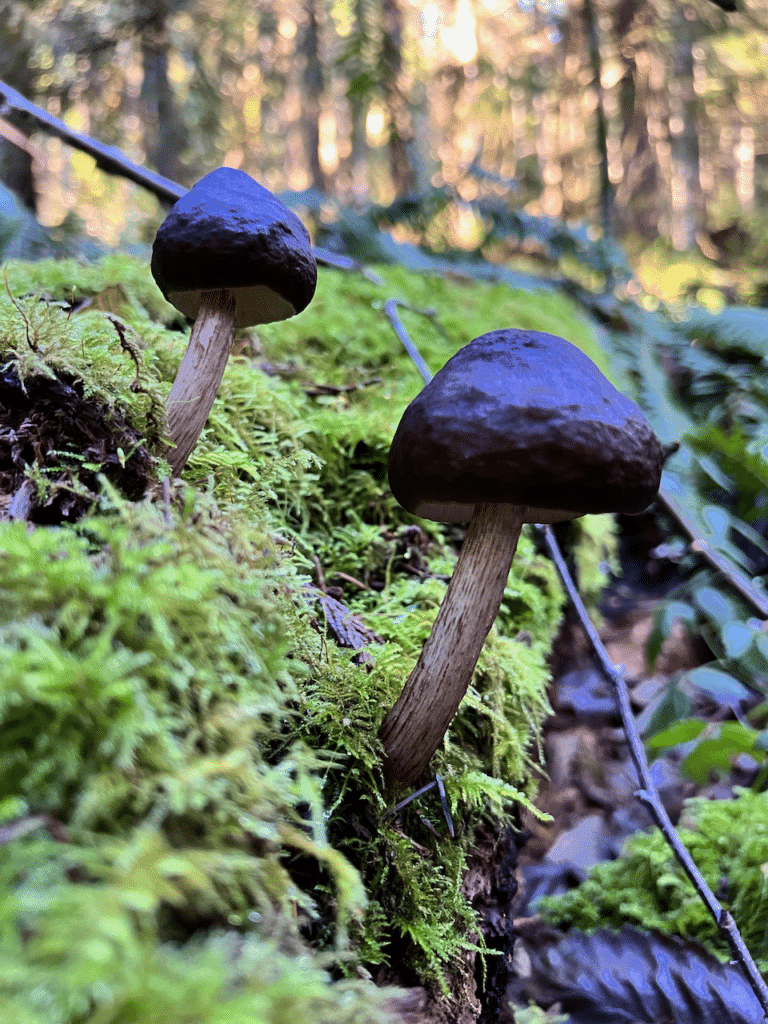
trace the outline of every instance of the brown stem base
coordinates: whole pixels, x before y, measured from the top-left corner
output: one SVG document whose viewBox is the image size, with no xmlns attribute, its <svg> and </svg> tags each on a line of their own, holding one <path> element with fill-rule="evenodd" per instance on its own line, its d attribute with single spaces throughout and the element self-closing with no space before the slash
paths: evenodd
<svg viewBox="0 0 768 1024">
<path fill-rule="evenodd" d="M 385 748 L 384 771 L 388 787 L 405 787 L 413 784 L 424 771 L 440 743 L 468 688 L 483 645 L 499 609 L 524 518 L 524 508 L 503 504 L 484 504 L 476 507 L 452 578 L 429 637 L 399 698 L 384 720 L 380 735 Z"/>
</svg>

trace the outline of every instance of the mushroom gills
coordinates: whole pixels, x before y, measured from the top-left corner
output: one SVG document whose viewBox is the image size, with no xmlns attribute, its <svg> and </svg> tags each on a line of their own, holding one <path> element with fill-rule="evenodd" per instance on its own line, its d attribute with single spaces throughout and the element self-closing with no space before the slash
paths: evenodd
<svg viewBox="0 0 768 1024">
<path fill-rule="evenodd" d="M 298 313 L 293 305 L 278 293 L 265 285 L 235 287 L 228 289 L 236 301 L 235 329 L 245 326 L 263 324 L 290 318 Z M 195 319 L 199 313 L 204 293 L 199 290 L 178 290 L 169 292 L 167 298 L 174 306 L 191 319 Z"/>
</svg>

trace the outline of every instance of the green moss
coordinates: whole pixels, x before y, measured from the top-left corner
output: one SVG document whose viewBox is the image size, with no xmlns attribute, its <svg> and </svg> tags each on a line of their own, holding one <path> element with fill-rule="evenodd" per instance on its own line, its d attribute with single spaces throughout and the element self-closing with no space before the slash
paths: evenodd
<svg viewBox="0 0 768 1024">
<path fill-rule="evenodd" d="M 726 960 L 730 949 L 658 829 L 630 838 L 620 859 L 595 867 L 582 885 L 566 895 L 542 901 L 542 915 L 551 922 L 590 931 L 598 927 L 620 928 L 624 923 L 698 940 Z M 742 937 L 762 972 L 768 968 L 768 940 L 764 926 L 768 909 L 768 886 L 764 868 L 768 858 L 768 795 L 744 790 L 734 799 L 714 801 L 699 797 L 689 801 L 678 833 L 707 882 L 725 908 L 731 910 Z"/>
<path fill-rule="evenodd" d="M 323 955 L 336 957 L 336 972 L 395 961 L 445 992 L 451 973 L 467 971 L 466 952 L 482 941 L 460 880 L 478 828 L 510 822 L 534 794 L 538 731 L 546 713 L 546 659 L 563 601 L 552 567 L 523 536 L 498 618 L 468 696 L 437 758 L 459 833 L 453 843 L 426 830 L 418 814 L 439 821 L 434 795 L 396 820 L 384 818 L 377 734 L 428 633 L 451 571 L 461 530 L 416 522 L 395 503 L 386 486 L 386 453 L 396 421 L 422 382 L 382 312 L 390 297 L 437 310 L 434 317 L 400 310 L 433 370 L 472 337 L 501 326 L 528 326 L 559 333 L 590 347 L 589 333 L 563 298 L 417 276 L 385 267 L 380 280 L 322 269 L 317 298 L 302 316 L 253 331 L 237 345 L 203 436 L 179 485 L 162 495 L 163 462 L 154 459 L 144 500 L 128 503 L 105 481 L 106 463 L 90 466 L 86 497 L 93 510 L 75 524 L 29 532 L 18 523 L 0 526 L 0 803 L 11 828 L 2 926 L 16 937 L 7 954 L 21 981 L 11 992 L 16 1020 L 46 1012 L 23 998 L 24 986 L 40 971 L 51 1020 L 148 1021 L 163 971 L 173 980 L 167 989 L 200 1010 L 196 1019 L 324 1020 L 329 1006 L 363 1006 L 355 1020 L 379 1019 L 360 982 L 327 987 Z M 87 400 L 134 428 L 151 456 L 162 452 L 162 405 L 187 339 L 145 268 L 125 256 L 85 268 L 71 262 L 8 266 L 9 296 L 0 297 L 0 360 L 29 388 L 37 379 L 66 379 Z M 372 643 L 367 667 L 338 645 L 311 589 L 319 571 L 384 643 Z M 31 842 L 20 833 L 55 820 L 66 826 L 68 843 L 48 843 L 40 867 L 25 869 Z M 283 1005 L 302 943 L 312 951 L 307 978 Z M 58 456 L 70 488 L 83 478 L 77 451 Z M 63 922 L 68 915 L 88 938 L 64 951 Z M 603 549 L 592 541 L 581 551 L 584 571 L 595 575 Z M 252 977 L 223 951 L 233 942 L 254 965 Z M 19 906 L 26 929 L 41 937 L 34 947 L 20 941 Z M 261 992 L 260 971 L 270 959 L 276 964 Z M 71 309 L 72 297 L 92 300 L 82 313 Z M 119 964 L 140 964 L 141 983 Z M 206 982 L 189 998 L 197 969 Z"/>
<path fill-rule="evenodd" d="M 0 931 L 2 935 L 0 1009 L 4 1019 L 33 1024 L 68 1024 L 87 1020 L 96 1024 L 127 1024 L 162 1021 L 171 1024 L 339 1024 L 386 1024 L 389 1018 L 374 987 L 357 982 L 331 983 L 327 964 L 303 950 L 281 948 L 278 942 L 253 933 L 244 935 L 233 930 L 212 932 L 181 945 L 159 941 L 152 901 L 127 886 L 129 871 L 97 886 L 71 881 L 89 852 L 59 844 L 35 834 L 0 848 L 0 868 L 4 897 L 0 902 Z M 165 878 L 176 877 L 178 858 L 166 857 L 163 867 Z"/>
<path fill-rule="evenodd" d="M 306 669 L 290 655 L 308 629 L 290 596 L 299 588 L 290 568 L 280 563 L 265 532 L 225 515 L 207 498 L 182 491 L 170 509 L 150 502 L 112 507 L 109 514 L 85 517 L 76 529 L 27 531 L 21 522 L 0 525 L 0 636 L 5 655 L 0 666 L 0 802 L 20 838 L 1 847 L 10 876 L 1 910 L 8 932 L 18 914 L 36 936 L 31 946 L 16 938 L 20 992 L 42 973 L 60 1020 L 78 1019 L 79 1006 L 101 1001 L 90 987 L 109 994 L 103 1020 L 153 1020 L 150 996 L 166 968 L 178 974 L 185 962 L 156 943 L 187 940 L 213 925 L 247 930 L 257 920 L 266 932 L 293 935 L 317 914 L 312 894 L 302 891 L 283 863 L 286 850 L 299 850 L 333 880 L 337 943 L 351 920 L 361 915 L 366 899 L 356 870 L 326 840 L 319 775 L 326 759 L 285 735 Z M 27 828 L 56 819 L 67 825 L 67 844 L 48 843 L 38 870 L 30 859 L 23 836 Z M 204 958 L 223 1000 L 232 970 L 208 955 Z M 128 977 L 131 962 L 149 971 L 148 988 Z M 123 999 L 147 1003 L 125 1018 L 115 1007 Z M 269 995 L 267 1019 L 287 1020 Z M 318 995 L 324 986 L 319 968 L 314 976 L 320 1005 L 336 999 Z M 255 955 L 267 957 L 267 948 L 250 941 Z"/>
</svg>

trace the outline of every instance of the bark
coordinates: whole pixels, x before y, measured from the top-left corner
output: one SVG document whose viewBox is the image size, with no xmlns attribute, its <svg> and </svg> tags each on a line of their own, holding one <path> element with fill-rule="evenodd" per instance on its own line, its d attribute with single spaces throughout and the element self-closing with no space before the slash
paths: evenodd
<svg viewBox="0 0 768 1024">
<path fill-rule="evenodd" d="M 0 136 L 0 179 L 32 213 L 36 213 L 37 197 L 32 158 L 27 138 L 20 130 L 9 124 L 8 138 Z M 16 138 L 21 143 L 17 145 Z"/>
<path fill-rule="evenodd" d="M 659 171 L 651 136 L 653 100 L 650 77 L 652 62 L 651 48 L 639 40 L 635 46 L 630 41 L 621 40 L 627 71 L 623 80 L 621 96 L 621 120 L 624 127 L 622 142 L 623 177 L 615 192 L 615 212 L 621 219 L 621 229 L 639 231 L 649 239 L 658 235 L 659 208 Z"/>
<path fill-rule="evenodd" d="M 32 213 L 36 213 L 37 203 L 37 193 L 31 148 L 26 143 L 30 130 L 28 121 L 12 107 L 3 109 L 3 116 L 11 128 L 0 136 L 0 180 L 16 194 L 20 200 Z M 0 50 L 0 77 L 27 96 L 35 92 L 35 73 L 33 69 L 33 46 L 23 24 L 13 17 L 12 3 L 0 1 L 0 23 L 2 27 L 3 41 Z"/>
<path fill-rule="evenodd" d="M 602 60 L 597 19 L 592 0 L 583 0 L 583 13 L 589 48 L 590 60 L 593 76 L 593 87 L 596 93 L 597 101 L 595 113 L 596 121 L 596 146 L 599 158 L 599 176 L 600 220 L 604 239 L 610 240 L 613 233 L 613 188 L 609 177 L 608 136 L 608 125 L 605 108 L 605 100 L 602 82 Z"/>
<path fill-rule="evenodd" d="M 168 74 L 168 57 L 170 46 L 167 25 L 167 12 L 161 8 L 144 26 L 140 36 L 143 70 L 141 100 L 145 138 L 146 159 L 162 175 L 171 179 L 183 176 L 180 155 L 186 141 L 186 133 L 175 100 Z"/>
</svg>

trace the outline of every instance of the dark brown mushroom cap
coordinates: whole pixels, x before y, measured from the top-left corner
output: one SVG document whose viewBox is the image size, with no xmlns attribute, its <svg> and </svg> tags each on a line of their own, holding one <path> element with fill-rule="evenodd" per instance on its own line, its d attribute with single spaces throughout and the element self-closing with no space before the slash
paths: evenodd
<svg viewBox="0 0 768 1024">
<path fill-rule="evenodd" d="M 311 301 L 316 287 L 317 269 L 307 230 L 297 216 L 272 194 L 243 171 L 229 168 L 219 168 L 205 176 L 174 204 L 158 231 L 153 247 L 151 270 L 165 297 L 190 318 L 196 318 L 201 304 L 201 292 L 227 288 L 234 292 L 237 304 L 235 325 L 239 327 L 285 319 L 303 310 Z"/>
<path fill-rule="evenodd" d="M 598 512 L 640 513 L 658 492 L 665 452 L 639 408 L 616 389 L 583 352 L 565 340 L 549 334 L 512 329 L 495 331 L 477 338 L 453 356 L 406 409 L 395 434 L 389 454 L 389 481 L 394 496 L 409 512 L 441 522 L 468 521 L 477 503 L 491 502 L 527 506 L 526 521 L 550 522 Z"/>
</svg>

